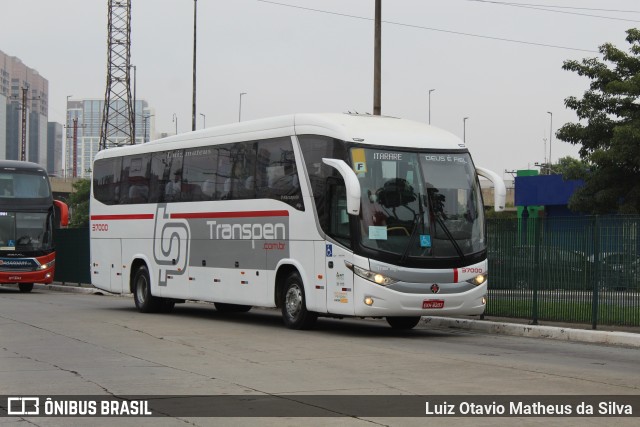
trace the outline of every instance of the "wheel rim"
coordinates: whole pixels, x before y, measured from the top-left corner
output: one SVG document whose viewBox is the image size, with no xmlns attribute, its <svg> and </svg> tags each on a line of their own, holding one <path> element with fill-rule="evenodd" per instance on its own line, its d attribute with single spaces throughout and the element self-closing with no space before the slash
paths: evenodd
<svg viewBox="0 0 640 427">
<path fill-rule="evenodd" d="M 302 294 L 300 288 L 296 285 L 291 286 L 287 292 L 285 301 L 286 309 L 287 313 L 290 318 L 295 319 L 298 315 L 301 309 L 302 305 Z"/>
<path fill-rule="evenodd" d="M 136 285 L 136 295 L 138 300 L 141 304 L 145 304 L 148 283 L 144 275 L 141 275 L 138 279 Z"/>
</svg>

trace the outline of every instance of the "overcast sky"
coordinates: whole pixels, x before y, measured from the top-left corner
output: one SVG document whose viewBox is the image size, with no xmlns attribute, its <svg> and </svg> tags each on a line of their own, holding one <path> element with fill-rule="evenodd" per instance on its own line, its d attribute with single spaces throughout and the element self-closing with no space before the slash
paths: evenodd
<svg viewBox="0 0 640 427">
<path fill-rule="evenodd" d="M 547 112 L 553 112 L 553 133 L 565 122 L 576 121 L 574 113 L 563 106 L 566 96 L 583 94 L 590 80 L 561 69 L 564 60 L 599 56 L 597 47 L 608 41 L 627 51 L 626 30 L 640 24 L 640 5 L 637 0 L 533 0 L 512 2 L 457 0 L 382 0 L 382 114 L 428 122 L 428 89 L 436 89 L 431 95 L 431 123 L 463 138 L 463 120 L 466 116 L 466 142 L 476 164 L 492 169 L 508 179 L 505 170 L 525 169 L 548 158 L 551 117 Z M 246 92 L 242 99 L 242 120 L 299 112 L 373 112 L 373 62 L 374 0 L 198 0 L 197 128 L 238 121 L 239 93 Z M 0 0 L 3 17 L 0 27 L 0 49 L 36 70 L 49 81 L 49 120 L 64 123 L 66 99 L 104 98 L 107 62 L 107 0 Z M 156 132 L 174 132 L 173 113 L 178 117 L 178 132 L 191 131 L 193 20 L 193 0 L 132 0 L 131 63 L 137 67 L 137 99 L 145 99 L 155 111 Z M 551 160 L 567 155 L 578 157 L 578 149 L 552 137 Z"/>
</svg>

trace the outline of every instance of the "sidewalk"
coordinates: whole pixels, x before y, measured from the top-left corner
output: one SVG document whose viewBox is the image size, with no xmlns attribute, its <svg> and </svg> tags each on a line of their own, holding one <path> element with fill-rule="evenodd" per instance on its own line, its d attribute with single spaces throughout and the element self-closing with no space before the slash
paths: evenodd
<svg viewBox="0 0 640 427">
<path fill-rule="evenodd" d="M 640 328 L 628 327 L 619 327 L 599 326 L 604 330 L 592 330 L 589 325 L 579 324 L 568 324 L 545 322 L 549 325 L 530 325 L 526 319 L 501 318 L 492 318 L 486 317 L 482 320 L 470 317 L 458 318 L 432 317 L 423 317 L 421 323 L 428 326 L 461 329 L 480 332 L 534 338 L 541 338 L 588 343 L 614 345 L 635 348 L 640 348 Z"/>
<path fill-rule="evenodd" d="M 640 327 L 630 327 L 599 325 L 600 330 L 591 330 L 591 325 L 543 321 L 544 325 L 531 325 L 529 319 L 486 317 L 481 321 L 477 316 L 472 316 L 457 318 L 451 318 L 431 316 L 422 318 L 421 324 L 425 326 L 444 328 L 450 328 L 497 334 L 535 338 L 542 338 L 578 342 L 613 345 L 635 348 L 640 348 Z M 54 283 L 50 285 L 35 285 L 34 289 L 47 289 L 55 291 L 70 292 L 89 294 L 100 294 L 105 293 L 89 284 Z"/>
</svg>

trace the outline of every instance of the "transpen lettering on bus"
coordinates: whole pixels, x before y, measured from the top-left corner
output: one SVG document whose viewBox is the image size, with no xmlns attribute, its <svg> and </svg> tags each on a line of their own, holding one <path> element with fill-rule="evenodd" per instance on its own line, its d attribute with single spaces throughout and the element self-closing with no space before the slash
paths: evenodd
<svg viewBox="0 0 640 427">
<path fill-rule="evenodd" d="M 218 224 L 217 221 L 205 221 L 209 227 L 210 235 L 209 239 L 236 240 L 252 240 L 252 249 L 255 249 L 255 240 L 260 240 L 264 239 L 269 240 L 279 239 L 286 240 L 286 231 L 285 224 L 281 223 L 271 223 L 223 224 Z"/>
<path fill-rule="evenodd" d="M 171 311 L 175 303 L 190 300 L 212 301 L 218 311 L 246 312 L 254 306 L 280 308 L 285 325 L 294 329 L 309 329 L 319 316 L 385 318 L 394 329 L 410 329 L 418 324 L 422 316 L 480 315 L 487 305 L 488 267 L 484 208 L 478 174 L 495 183 L 495 209 L 504 207 L 505 188 L 499 175 L 475 166 L 467 148 L 457 136 L 428 125 L 396 118 L 347 114 L 298 114 L 230 124 L 181 134 L 148 143 L 99 151 L 94 162 L 91 198 L 91 240 L 92 280 L 95 287 L 116 293 L 133 292 L 137 308 L 143 312 Z M 169 196 L 164 188 L 171 183 L 176 191 Z"/>
</svg>

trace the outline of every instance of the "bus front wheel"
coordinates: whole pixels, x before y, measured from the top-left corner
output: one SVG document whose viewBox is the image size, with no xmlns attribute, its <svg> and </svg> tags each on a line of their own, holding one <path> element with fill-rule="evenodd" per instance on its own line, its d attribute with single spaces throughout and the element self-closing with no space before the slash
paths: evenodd
<svg viewBox="0 0 640 427">
<path fill-rule="evenodd" d="M 414 328 L 419 322 L 421 318 L 419 315 L 414 317 L 385 317 L 390 326 L 394 329 L 402 330 L 406 330 Z"/>
<path fill-rule="evenodd" d="M 317 314 L 307 310 L 306 305 L 306 300 L 302 280 L 297 272 L 293 272 L 286 279 L 284 285 L 284 290 L 281 303 L 283 319 L 286 326 L 291 329 L 308 329 L 312 327 L 317 319 Z"/>
<path fill-rule="evenodd" d="M 20 293 L 27 293 L 31 292 L 34 286 L 34 284 L 32 283 L 19 283 L 18 285 Z"/>
</svg>

